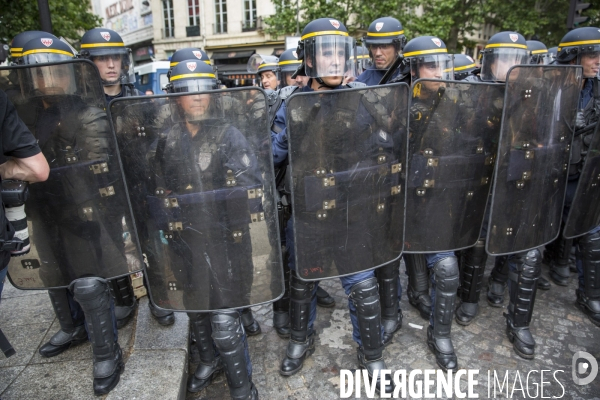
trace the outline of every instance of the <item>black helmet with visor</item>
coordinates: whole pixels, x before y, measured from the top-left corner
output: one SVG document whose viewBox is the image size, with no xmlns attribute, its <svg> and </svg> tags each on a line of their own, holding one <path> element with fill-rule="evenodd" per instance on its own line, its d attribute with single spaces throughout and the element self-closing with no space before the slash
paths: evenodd
<svg viewBox="0 0 600 400">
<path fill-rule="evenodd" d="M 437 37 L 431 36 L 423 36 L 412 39 L 408 42 L 404 48 L 404 64 L 409 64 L 412 78 L 413 81 L 422 78 L 428 78 L 450 80 L 454 80 L 453 67 L 453 58 L 452 54 L 448 54 L 445 43 Z"/>
<path fill-rule="evenodd" d="M 120 69 L 119 76 L 110 80 L 102 79 L 103 86 L 111 86 L 121 84 L 135 84 L 135 76 L 133 59 L 131 49 L 125 46 L 123 40 L 119 34 L 112 30 L 104 28 L 95 28 L 86 32 L 81 39 L 81 50 L 78 57 L 89 59 L 95 62 L 120 63 Z"/>
<path fill-rule="evenodd" d="M 216 89 L 218 84 L 216 76 L 211 66 L 203 62 L 196 59 L 191 59 L 179 62 L 176 66 L 172 68 L 169 80 L 169 84 L 165 87 L 169 93 L 195 92 L 212 90 Z"/>
<path fill-rule="evenodd" d="M 506 81 L 506 76 L 510 68 L 515 65 L 523 64 L 527 64 L 529 60 L 529 54 L 525 38 L 517 32 L 505 31 L 493 35 L 488 41 L 484 49 L 481 53 L 482 55 L 480 78 L 484 81 L 493 81 L 502 82 Z"/>
<path fill-rule="evenodd" d="M 586 78 L 600 77 L 600 29 L 595 27 L 584 27 L 575 29 L 567 33 L 562 39 L 557 49 L 557 62 L 561 64 L 568 64 L 572 63 L 583 66 L 583 77 Z"/>
</svg>

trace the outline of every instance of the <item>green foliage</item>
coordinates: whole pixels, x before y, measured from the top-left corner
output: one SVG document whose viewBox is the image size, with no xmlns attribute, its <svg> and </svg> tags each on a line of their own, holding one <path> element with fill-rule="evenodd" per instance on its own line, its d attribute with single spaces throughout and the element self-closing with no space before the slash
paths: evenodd
<svg viewBox="0 0 600 400">
<path fill-rule="evenodd" d="M 78 42 L 83 32 L 90 29 L 101 26 L 102 19 L 90 12 L 88 1 L 68 0 L 49 0 L 49 5 L 53 29 L 53 34 L 58 37 L 63 36 L 72 43 Z M 19 33 L 29 30 L 41 30 L 37 0 L 0 0 L 0 41 L 8 43 Z"/>
</svg>

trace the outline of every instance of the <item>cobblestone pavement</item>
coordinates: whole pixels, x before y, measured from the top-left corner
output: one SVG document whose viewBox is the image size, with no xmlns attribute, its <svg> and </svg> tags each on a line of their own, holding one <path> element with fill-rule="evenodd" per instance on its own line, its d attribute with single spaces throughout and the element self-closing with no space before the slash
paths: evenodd
<svg viewBox="0 0 600 400">
<path fill-rule="evenodd" d="M 480 370 L 474 392 L 482 398 L 550 398 L 554 396 L 566 399 L 600 399 L 600 376 L 586 386 L 575 385 L 571 376 L 573 353 L 581 350 L 590 353 L 598 360 L 600 356 L 600 329 L 592 324 L 575 306 L 575 278 L 567 288 L 553 285 L 549 291 L 538 291 L 532 325 L 532 331 L 537 343 L 535 360 L 525 360 L 515 354 L 506 336 L 503 309 L 490 307 L 485 300 L 485 286 L 481 297 L 480 314 L 472 324 L 466 327 L 453 323 L 452 334 L 460 368 Z M 262 399 L 340 399 L 340 369 L 357 369 L 356 346 L 351 337 L 351 327 L 346 297 L 338 278 L 320 283 L 336 300 L 336 307 L 328 309 L 319 308 L 315 326 L 317 333 L 315 353 L 305 361 L 303 369 L 292 377 L 282 377 L 278 372 L 280 363 L 285 353 L 287 341 L 279 338 L 272 327 L 272 309 L 270 305 L 254 307 L 254 313 L 262 328 L 262 334 L 248 339 L 253 367 L 253 380 Z M 408 372 L 417 369 L 436 369 L 435 358 L 426 345 L 427 323 L 409 303 L 404 293 L 401 305 L 404 315 L 403 327 L 395 336 L 393 342 L 387 346 L 384 355 L 387 365 L 392 371 L 404 369 Z M 209 387 L 196 394 L 188 394 L 188 399 L 229 399 L 225 375 L 221 373 Z M 488 385 L 488 370 L 493 380 L 494 370 L 501 384 L 508 370 L 508 383 L 502 391 L 496 383 L 496 394 L 492 385 Z M 543 394 L 540 390 L 540 370 L 551 370 L 544 374 Z M 401 270 L 402 288 L 407 288 L 403 264 Z M 493 265 L 492 257 L 488 262 L 485 283 Z M 466 377 L 462 376 L 461 389 L 466 389 Z M 190 364 L 189 374 L 195 372 L 195 365 Z M 360 398 L 366 398 L 363 385 Z M 548 279 L 546 266 L 542 275 Z M 435 385 L 431 392 L 436 393 Z"/>
</svg>

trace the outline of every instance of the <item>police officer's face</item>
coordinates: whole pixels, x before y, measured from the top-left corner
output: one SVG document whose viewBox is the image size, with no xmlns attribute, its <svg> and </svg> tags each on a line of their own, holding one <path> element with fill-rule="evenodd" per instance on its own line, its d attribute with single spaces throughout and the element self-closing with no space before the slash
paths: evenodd
<svg viewBox="0 0 600 400">
<path fill-rule="evenodd" d="M 330 77 L 337 78 L 341 83 L 341 79 L 344 73 L 346 58 L 345 49 L 342 47 L 324 45 L 316 56 L 316 71 L 319 77 L 322 77 L 325 82 L 325 77 Z M 308 59 L 309 66 L 312 68 L 312 60 Z"/>
<path fill-rule="evenodd" d="M 94 63 L 97 67 L 100 73 L 101 79 L 107 82 L 114 82 L 118 80 L 120 76 L 121 72 L 122 62 L 121 56 L 117 54 L 111 55 L 106 55 L 94 57 L 92 59 Z"/>
<path fill-rule="evenodd" d="M 428 62 L 426 63 L 419 64 L 418 71 L 418 79 L 443 79 L 443 68 L 441 64 L 434 62 Z M 440 87 L 443 86 L 443 82 L 432 82 L 424 82 L 424 86 L 430 90 L 435 91 Z"/>
<path fill-rule="evenodd" d="M 592 78 L 598 75 L 600 68 L 600 52 L 594 52 L 590 53 L 582 53 L 580 63 L 583 68 L 583 76 L 586 78 Z"/>
<path fill-rule="evenodd" d="M 196 95 L 192 95 L 184 96 L 177 98 L 177 101 L 181 107 L 185 115 L 186 121 L 196 121 L 201 120 L 206 118 L 206 116 L 210 102 L 210 95 L 206 94 L 198 94 Z"/>
<path fill-rule="evenodd" d="M 261 82 L 264 89 L 267 89 L 276 90 L 278 84 L 277 77 L 275 73 L 271 71 L 265 71 L 260 74 L 261 78 Z"/>
<path fill-rule="evenodd" d="M 369 46 L 369 48 L 373 56 L 375 67 L 378 69 L 387 69 L 394 60 L 396 56 L 396 52 L 395 48 L 393 44 L 377 44 Z"/>
</svg>

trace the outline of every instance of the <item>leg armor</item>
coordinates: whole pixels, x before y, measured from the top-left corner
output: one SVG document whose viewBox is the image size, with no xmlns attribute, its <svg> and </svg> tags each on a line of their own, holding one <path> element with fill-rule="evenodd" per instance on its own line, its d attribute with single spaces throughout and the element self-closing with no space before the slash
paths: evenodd
<svg viewBox="0 0 600 400">
<path fill-rule="evenodd" d="M 600 326 L 600 233 L 595 233 L 591 234 L 587 234 L 578 241 L 582 259 L 584 283 L 584 287 L 577 290 L 577 305 L 588 317 L 596 326 Z"/>
<path fill-rule="evenodd" d="M 537 281 L 541 273 L 541 265 L 542 261 L 540 251 L 536 249 L 524 252 L 509 257 L 509 263 L 511 271 L 509 273 L 509 284 L 510 302 L 508 308 L 508 312 L 505 316 L 507 321 L 507 333 L 509 340 L 513 343 L 513 347 L 520 356 L 527 359 L 533 359 L 535 348 L 535 342 L 529 330 L 529 323 L 531 322 L 537 287 Z"/>
<path fill-rule="evenodd" d="M 60 354 L 72 346 L 85 342 L 88 337 L 85 328 L 83 315 L 77 319 L 73 318 L 70 302 L 70 295 L 67 289 L 50 289 L 48 292 L 51 302 L 60 325 L 60 330 L 52 336 L 49 342 L 40 347 L 39 352 L 43 357 L 52 357 Z M 71 306 L 79 307 L 76 303 Z"/>
<path fill-rule="evenodd" d="M 404 259 L 408 276 L 408 285 L 407 294 L 409 301 L 409 303 L 419 310 L 421 317 L 428 320 L 431 312 L 432 303 L 429 294 L 429 273 L 424 255 L 420 254 L 403 254 Z"/>
<path fill-rule="evenodd" d="M 255 319 L 250 308 L 243 308 L 241 315 L 241 320 L 244 327 L 245 331 L 248 336 L 252 336 L 257 335 L 261 332 L 261 328 L 259 324 Z"/>
<path fill-rule="evenodd" d="M 459 286 L 459 272 L 458 263 L 455 257 L 447 257 L 440 260 L 434 265 L 435 293 L 435 297 L 432 314 L 433 322 L 433 326 L 429 326 L 428 331 L 428 345 L 435 355 L 437 364 L 445 371 L 457 369 L 457 360 L 451 339 L 451 329 L 457 290 Z"/>
<path fill-rule="evenodd" d="M 94 391 L 96 395 L 107 394 L 117 385 L 124 367 L 121 350 L 117 341 L 116 330 L 116 320 L 111 305 L 111 297 L 109 287 L 106 280 L 94 277 L 76 279 L 71 285 L 75 300 L 80 304 L 85 314 L 87 329 L 92 346 L 94 366 L 93 370 L 94 382 Z"/>
<path fill-rule="evenodd" d="M 187 383 L 187 390 L 193 393 L 198 392 L 208 386 L 216 375 L 222 370 L 221 358 L 217 355 L 213 346 L 211 323 L 209 313 L 188 313 L 192 330 L 196 341 L 196 346 L 199 353 L 200 361 L 193 376 L 190 376 Z"/>
<path fill-rule="evenodd" d="M 120 329 L 126 325 L 130 321 L 134 314 L 135 308 L 137 304 L 129 276 L 118 278 L 108 281 L 112 296 L 113 296 L 115 305 L 115 314 L 117 321 L 117 328 Z"/>
<path fill-rule="evenodd" d="M 379 268 L 375 272 L 379 288 L 379 292 L 381 307 L 381 321 L 384 331 L 383 341 L 385 346 L 390 343 L 396 331 L 400 329 L 402 325 L 402 313 L 400 309 L 398 294 L 399 276 L 399 260 Z"/>
<path fill-rule="evenodd" d="M 360 367 L 367 369 L 371 379 L 375 370 L 382 370 L 387 368 L 383 359 L 383 351 L 384 347 L 381 335 L 381 311 L 379 299 L 379 292 L 376 278 L 372 277 L 364 281 L 355 284 L 351 289 L 349 297 L 356 309 L 356 313 L 358 322 L 362 345 L 358 350 L 358 359 Z M 383 388 L 384 393 L 389 393 L 393 392 L 394 387 L 390 385 Z M 382 392 L 380 378 L 377 379 L 377 388 Z M 397 289 L 393 294 L 397 297 Z"/>
<path fill-rule="evenodd" d="M 290 309 L 290 270 L 288 262 L 289 255 L 284 249 L 283 254 L 284 288 L 283 297 L 273 303 L 273 322 L 277 335 L 282 338 L 290 338 L 290 319 L 289 315 Z"/>
<path fill-rule="evenodd" d="M 487 254 L 485 250 L 485 240 L 480 239 L 474 246 L 461 252 L 460 265 L 460 295 L 462 303 L 456 312 L 456 321 L 462 325 L 469 325 L 477 314 L 481 289 L 483 285 L 483 279 L 487 258 Z"/>
<path fill-rule="evenodd" d="M 224 366 L 231 397 L 233 400 L 241 400 L 258 399 L 258 393 L 251 380 L 251 365 L 249 361 L 249 354 L 244 332 L 238 312 L 234 310 L 212 313 L 210 318 L 212 329 L 212 336 L 216 346 L 220 353 Z"/>
<path fill-rule="evenodd" d="M 298 372 L 302 367 L 304 359 L 311 355 L 314 351 L 314 333 L 308 331 L 308 326 L 311 304 L 315 287 L 314 283 L 302 281 L 293 273 L 291 274 L 290 295 L 291 302 L 290 307 L 291 332 L 290 339 L 288 344 L 286 356 L 282 362 L 280 369 L 280 375 L 289 376 Z"/>
<path fill-rule="evenodd" d="M 489 278 L 489 283 L 487 295 L 488 304 L 493 307 L 502 307 L 504 302 L 504 295 L 507 284 L 509 268 L 508 265 L 507 256 L 500 256 L 495 258 L 495 264 Z"/>
<path fill-rule="evenodd" d="M 567 286 L 570 280 L 569 258 L 574 239 L 565 239 L 560 236 L 550 244 L 549 262 L 550 270 L 550 279 L 556 284 L 562 286 Z M 546 251 L 544 255 L 546 257 Z"/>
</svg>

